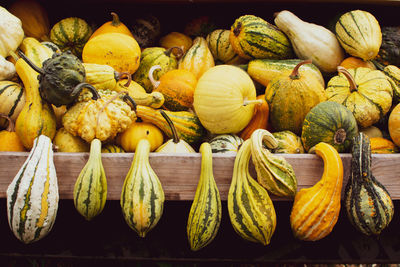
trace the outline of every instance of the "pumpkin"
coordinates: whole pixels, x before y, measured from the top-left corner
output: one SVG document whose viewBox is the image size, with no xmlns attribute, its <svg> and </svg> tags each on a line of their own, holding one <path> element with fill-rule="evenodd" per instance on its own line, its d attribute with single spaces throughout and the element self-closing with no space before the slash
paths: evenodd
<svg viewBox="0 0 400 267">
<path fill-rule="evenodd" d="M 265 92 L 265 97 L 270 109 L 270 121 L 273 128 L 277 131 L 289 130 L 297 135 L 301 135 L 302 125 L 305 117 L 312 108 L 321 102 L 326 100 L 325 90 L 318 79 L 313 75 L 308 72 L 299 73 L 299 68 L 303 65 L 312 62 L 309 60 L 305 60 L 296 65 L 290 75 L 286 75 L 278 76 L 269 82 Z"/>
<path fill-rule="evenodd" d="M 14 122 L 18 116 L 22 109 L 25 103 L 25 94 L 23 88 L 21 84 L 10 81 L 0 81 L 0 103 L 2 103 L 0 107 L 0 113 L 3 113 L 10 117 Z M 0 122 L 0 126 L 4 128 L 7 124 L 7 120 L 1 119 Z"/>
<path fill-rule="evenodd" d="M 253 82 L 247 73 L 238 67 L 230 65 L 219 65 L 211 68 L 201 76 L 197 83 L 194 94 L 194 98 L 193 107 L 203 126 L 209 131 L 214 134 L 238 133 L 245 128 L 250 121 L 254 113 L 254 104 L 262 101 L 256 99 L 256 90 Z"/>
<path fill-rule="evenodd" d="M 133 38 L 125 34 L 119 33 L 104 33 L 91 39 L 84 45 L 82 53 L 82 61 L 85 63 L 92 63 L 108 65 L 114 68 L 118 72 L 127 72 L 132 74 L 139 68 L 141 51 L 137 41 Z"/>
<path fill-rule="evenodd" d="M 164 104 L 165 108 L 172 111 L 184 111 L 192 108 L 193 104 L 193 97 L 195 88 L 197 83 L 197 79 L 195 75 L 191 72 L 187 70 L 183 69 L 176 69 L 170 70 L 165 73 L 161 76 L 159 81 L 156 81 L 153 76 L 153 72 L 157 69 L 161 69 L 160 65 L 155 65 L 150 68 L 149 73 L 149 77 L 154 89 L 153 88 L 153 92 L 161 92 L 165 99 Z"/>
<path fill-rule="evenodd" d="M 239 136 L 234 134 L 221 134 L 213 137 L 209 142 L 210 145 L 212 150 L 212 153 L 228 153 L 232 152 L 237 153 L 240 147 L 244 140 Z"/>
<path fill-rule="evenodd" d="M 388 120 L 388 129 L 390 137 L 394 143 L 398 146 L 400 146 L 400 104 L 397 104 L 390 113 Z"/>
<path fill-rule="evenodd" d="M 73 54 L 79 58 L 81 58 L 83 49 L 86 43 L 89 39 L 93 32 L 91 27 L 84 19 L 76 17 L 69 17 L 63 19 L 59 21 L 51 28 L 50 35 L 50 40 L 62 50 L 60 51 L 65 51 L 70 50 Z"/>
<path fill-rule="evenodd" d="M 56 152 L 89 152 L 90 148 L 90 147 L 89 143 L 88 143 L 78 136 L 75 136 L 70 133 L 62 127 L 58 129 L 53 140 L 54 148 Z"/>
<path fill-rule="evenodd" d="M 360 67 L 355 69 L 346 69 L 339 66 L 338 68 L 339 74 L 330 79 L 327 85 L 326 92 L 328 100 L 337 102 L 347 107 L 354 115 L 359 126 L 364 128 L 376 123 L 388 112 L 392 104 L 393 91 L 390 83 L 383 72 L 379 70 L 372 70 L 369 68 Z"/>
<path fill-rule="evenodd" d="M 380 154 L 397 153 L 399 150 L 397 146 L 390 140 L 382 137 L 371 137 L 373 138 L 369 138 L 370 142 L 371 149 L 371 153 L 376 154 Z"/>
<path fill-rule="evenodd" d="M 24 37 L 24 32 L 22 27 L 22 23 L 20 19 L 12 14 L 6 9 L 0 5 L 0 56 L 5 57 L 9 56 L 11 51 L 15 51 L 21 43 Z"/>
<path fill-rule="evenodd" d="M 161 31 L 161 27 L 159 19 L 155 16 L 150 14 L 146 14 L 135 18 L 130 28 L 133 36 L 138 43 L 141 48 L 145 48 L 153 46 L 156 42 L 159 36 Z"/>
<path fill-rule="evenodd" d="M 171 32 L 167 34 L 160 38 L 159 42 L 160 46 L 168 50 L 169 49 L 173 47 L 180 47 L 182 50 L 182 54 L 185 54 L 190 47 L 191 47 L 193 42 L 192 38 L 182 33 L 178 32 Z M 179 57 L 181 53 L 176 50 L 173 50 L 172 52 L 175 56 Z"/>
<path fill-rule="evenodd" d="M 399 45 L 400 41 L 400 27 L 396 26 L 381 26 L 382 38 L 382 42 L 378 54 L 375 59 L 378 62 L 384 65 L 393 65 L 400 66 L 400 61 L 399 57 L 400 53 L 400 49 Z"/>
<path fill-rule="evenodd" d="M 216 29 L 207 35 L 206 40 L 209 48 L 214 58 L 214 61 L 218 64 L 231 64 L 236 65 L 245 63 L 247 61 L 239 56 L 233 49 L 229 39 L 230 34 L 230 30 L 220 29 Z"/>
<path fill-rule="evenodd" d="M 8 121 L 8 125 L 7 129 L 0 131 L 0 151 L 25 151 L 25 148 L 19 138 L 15 131 L 14 123 L 9 116 L 5 115 L 7 114 L 0 113 L 0 117 L 4 118 Z"/>
<path fill-rule="evenodd" d="M 363 59 L 351 56 L 349 56 L 344 59 L 343 60 L 339 65 L 347 69 L 354 68 L 362 67 L 369 68 L 373 70 L 377 69 L 376 68 L 374 64 L 370 61 L 364 61 Z"/>
<path fill-rule="evenodd" d="M 250 121 L 246 127 L 241 131 L 239 135 L 243 140 L 247 140 L 256 129 L 266 129 L 268 128 L 269 116 L 269 106 L 265 99 L 265 94 L 261 94 L 263 95 L 258 95 L 256 99 L 262 100 L 262 104 L 256 104 L 254 109 L 254 113 L 251 120 Z"/>
<path fill-rule="evenodd" d="M 120 21 L 120 19 L 117 13 L 113 12 L 111 12 L 112 20 L 105 23 L 95 30 L 90 37 L 89 40 L 100 34 L 114 32 L 125 34 L 129 36 L 133 37 L 132 33 L 126 25 Z"/>
<path fill-rule="evenodd" d="M 275 153 L 283 153 L 292 154 L 305 153 L 304 148 L 300 136 L 298 136 L 292 132 L 285 130 L 287 131 L 273 132 L 272 134 L 277 141 L 278 144 L 277 147 L 272 150 Z"/>
<path fill-rule="evenodd" d="M 340 153 L 349 152 L 351 147 L 353 138 L 358 134 L 358 128 L 356 120 L 352 112 L 344 106 L 336 102 L 330 101 L 324 101 L 312 108 L 307 114 L 304 120 L 302 128 L 301 137 L 304 148 L 307 151 L 320 142 L 324 142 L 334 147 Z"/>
</svg>

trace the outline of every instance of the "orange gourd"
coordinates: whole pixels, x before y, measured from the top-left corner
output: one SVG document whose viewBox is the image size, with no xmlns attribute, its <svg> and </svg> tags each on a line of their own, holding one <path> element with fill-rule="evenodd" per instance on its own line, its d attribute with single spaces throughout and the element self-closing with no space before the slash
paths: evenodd
<svg viewBox="0 0 400 267">
<path fill-rule="evenodd" d="M 126 25 L 120 21 L 119 17 L 115 12 L 111 12 L 112 17 L 112 21 L 109 21 L 105 23 L 101 26 L 93 33 L 89 39 L 89 40 L 96 36 L 104 33 L 108 33 L 112 32 L 125 34 L 129 36 L 133 37 L 132 33 Z"/>
<path fill-rule="evenodd" d="M 0 131 L 0 151 L 25 151 L 25 149 L 21 141 L 15 131 L 14 124 L 10 117 L 2 113 L 0 113 L 0 117 L 5 118 L 8 122 L 8 126 L 6 130 L 4 130 Z"/>
<path fill-rule="evenodd" d="M 160 38 L 160 46 L 168 50 L 169 49 L 173 47 L 179 47 L 183 50 L 183 54 L 185 54 L 187 50 L 191 47 L 193 42 L 192 38 L 182 33 L 178 32 L 171 32 L 166 35 Z M 175 56 L 179 56 L 180 55 L 180 51 L 173 50 L 172 52 Z"/>
<path fill-rule="evenodd" d="M 364 61 L 363 59 L 356 57 L 350 56 L 346 58 L 339 64 L 339 65 L 347 69 L 349 69 L 361 67 L 370 68 L 370 69 L 375 70 L 376 68 L 374 64 L 370 61 Z"/>
<path fill-rule="evenodd" d="M 250 122 L 249 123 L 239 135 L 243 140 L 247 140 L 256 129 L 267 129 L 268 125 L 269 113 L 269 106 L 266 100 L 265 99 L 265 94 L 257 96 L 257 99 L 261 99 L 262 103 L 255 105 L 255 110 L 252 118 Z"/>
<path fill-rule="evenodd" d="M 398 152 L 398 148 L 397 147 L 391 140 L 381 137 L 373 137 L 371 138 L 370 139 L 371 153 L 376 154 L 387 154 L 396 153 Z"/>
</svg>

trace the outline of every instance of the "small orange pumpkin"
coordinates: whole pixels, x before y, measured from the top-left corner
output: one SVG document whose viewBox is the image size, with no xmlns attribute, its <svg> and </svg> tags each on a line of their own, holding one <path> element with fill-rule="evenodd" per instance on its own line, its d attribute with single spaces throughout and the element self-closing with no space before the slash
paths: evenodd
<svg viewBox="0 0 400 267">
<path fill-rule="evenodd" d="M 257 96 L 257 99 L 261 99 L 263 103 L 255 105 L 255 110 L 252 118 L 250 122 L 249 123 L 239 135 L 243 140 L 247 140 L 256 129 L 267 129 L 268 125 L 269 115 L 269 106 L 266 100 L 265 99 L 265 94 L 264 94 Z"/>
<path fill-rule="evenodd" d="M 171 32 L 166 35 L 160 38 L 160 46 L 168 50 L 169 49 L 173 47 L 181 47 L 184 55 L 188 49 L 192 46 L 193 40 L 188 36 L 182 33 L 178 32 Z M 179 56 L 181 52 L 174 50 L 172 52 L 175 56 Z"/>
<path fill-rule="evenodd" d="M 0 151 L 25 151 L 25 149 L 21 141 L 15 131 L 14 124 L 14 123 L 10 118 L 10 117 L 2 113 L 0 113 L 0 117 L 5 118 L 8 122 L 8 126 L 6 130 L 4 130 L 0 131 Z"/>
<path fill-rule="evenodd" d="M 105 23 L 101 26 L 90 36 L 89 40 L 96 36 L 104 33 L 108 33 L 113 32 L 125 34 L 129 36 L 133 37 L 132 33 L 131 32 L 126 25 L 121 22 L 118 15 L 114 12 L 111 12 L 112 17 L 112 21 L 109 21 Z"/>
</svg>

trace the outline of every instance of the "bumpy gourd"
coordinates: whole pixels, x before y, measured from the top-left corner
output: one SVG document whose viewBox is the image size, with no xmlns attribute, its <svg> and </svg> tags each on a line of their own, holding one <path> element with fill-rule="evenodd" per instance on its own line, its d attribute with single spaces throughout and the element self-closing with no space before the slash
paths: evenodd
<svg viewBox="0 0 400 267">
<path fill-rule="evenodd" d="M 243 239 L 258 243 L 265 245 L 269 244 L 276 227 L 276 213 L 272 202 L 266 189 L 261 186 L 249 173 L 249 162 L 251 155 L 251 142 L 248 138 L 241 146 L 235 159 L 232 179 L 228 194 L 228 209 L 230 220 L 234 229 Z"/>
<path fill-rule="evenodd" d="M 107 182 L 105 173 L 101 158 L 101 142 L 98 138 L 91 141 L 89 158 L 85 165 L 81 171 L 75 182 L 73 194 L 75 209 L 87 220 L 91 220 L 102 212 L 106 202 L 107 192 Z"/>
<path fill-rule="evenodd" d="M 24 243 L 31 243 L 39 240 L 46 236 L 51 230 L 55 221 L 58 208 L 59 195 L 57 177 L 53 159 L 52 143 L 50 138 L 44 135 L 41 135 L 34 139 L 34 144 L 26 160 L 19 170 L 17 174 L 7 188 L 7 213 L 9 225 L 12 231 L 17 238 Z"/>
<path fill-rule="evenodd" d="M 378 235 L 388 226 L 392 219 L 394 214 L 394 206 L 389 193 L 386 189 L 373 175 L 371 169 L 371 148 L 369 139 L 365 134 L 361 133 L 353 139 L 352 155 L 350 175 L 349 179 L 345 188 L 344 203 L 349 220 L 356 229 L 366 235 Z"/>
<path fill-rule="evenodd" d="M 164 201 L 164 192 L 160 181 L 149 162 L 150 143 L 146 139 L 142 139 L 138 143 L 130 169 L 125 178 L 121 194 L 120 203 L 125 221 L 139 236 L 144 238 L 148 232 L 156 226 L 163 213 Z"/>
<path fill-rule="evenodd" d="M 211 243 L 214 239 L 219 229 L 221 221 L 222 205 L 219 192 L 214 178 L 212 164 L 212 153 L 210 144 L 206 142 L 200 146 L 200 152 L 202 156 L 200 176 L 195 195 L 190 211 L 187 223 L 187 234 L 191 250 L 197 251 Z"/>
</svg>

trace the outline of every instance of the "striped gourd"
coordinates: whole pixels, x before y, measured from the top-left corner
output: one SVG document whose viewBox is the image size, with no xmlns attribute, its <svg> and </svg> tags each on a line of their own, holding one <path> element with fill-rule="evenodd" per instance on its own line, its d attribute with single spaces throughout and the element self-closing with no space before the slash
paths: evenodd
<svg viewBox="0 0 400 267">
<path fill-rule="evenodd" d="M 121 147 L 117 145 L 113 144 L 104 144 L 106 145 L 102 146 L 101 151 L 103 153 L 125 153 L 125 150 Z"/>
<path fill-rule="evenodd" d="M 393 104 L 396 104 L 400 102 L 400 68 L 394 65 L 387 65 L 382 70 L 388 78 L 393 90 Z"/>
<path fill-rule="evenodd" d="M 251 176 L 249 172 L 249 163 L 251 155 L 251 142 L 248 138 L 241 146 L 235 159 L 232 181 L 229 189 L 227 202 L 230 220 L 235 231 L 243 238 L 247 240 L 265 245 L 269 244 L 271 238 L 275 230 L 276 224 L 276 215 L 272 200 L 271 200 L 267 191 L 255 180 Z"/>
<path fill-rule="evenodd" d="M 200 176 L 195 195 L 190 211 L 187 224 L 187 234 L 191 250 L 197 251 L 211 243 L 214 239 L 219 229 L 221 220 L 222 206 L 219 192 L 214 178 L 212 164 L 212 153 L 210 144 L 206 142 L 200 146 L 200 152 L 202 156 Z"/>
<path fill-rule="evenodd" d="M 57 22 L 52 28 L 50 32 L 50 39 L 53 43 L 59 47 L 61 51 L 69 50 L 75 55 L 80 58 L 82 54 L 83 47 L 89 39 L 93 31 L 90 25 L 83 19 L 76 17 L 68 17 Z"/>
<path fill-rule="evenodd" d="M 245 15 L 236 19 L 230 30 L 230 42 L 235 52 L 241 57 L 247 59 L 265 58 L 274 59 L 282 59 L 293 58 L 293 50 L 290 41 L 284 33 L 275 26 L 261 18 L 253 15 Z"/>
<path fill-rule="evenodd" d="M 233 134 L 222 134 L 214 137 L 209 141 L 213 153 L 226 153 L 233 152 L 237 153 L 238 150 L 240 146 L 243 142 L 243 139 L 237 135 Z"/>
<path fill-rule="evenodd" d="M 15 121 L 22 109 L 25 103 L 25 94 L 23 88 L 21 84 L 10 81 L 0 81 L 0 113 L 8 115 L 15 123 Z M 8 122 L 4 119 L 0 119 L 0 128 L 6 127 Z"/>
<path fill-rule="evenodd" d="M 377 56 L 382 42 L 382 35 L 380 25 L 374 16 L 369 12 L 361 10 L 353 10 L 343 14 L 337 22 L 335 28 L 336 36 L 341 45 L 346 51 L 350 55 L 361 58 L 366 61 L 373 59 Z"/>
<path fill-rule="evenodd" d="M 363 132 L 354 138 L 353 144 L 350 176 L 345 188 L 344 199 L 344 204 L 349 220 L 354 227 L 361 232 L 367 235 L 377 235 L 389 225 L 393 217 L 394 211 L 394 207 L 390 195 L 386 189 L 373 175 L 371 169 L 371 148 L 369 139 Z"/>
<path fill-rule="evenodd" d="M 150 142 L 146 139 L 142 139 L 138 142 L 130 169 L 125 179 L 121 194 L 120 203 L 125 221 L 139 236 L 144 238 L 149 231 L 155 227 L 162 215 L 164 203 L 164 193 L 161 182 L 152 168 L 149 162 Z"/>
<path fill-rule="evenodd" d="M 275 138 L 269 131 L 262 129 L 257 129 L 252 134 L 250 138 L 251 142 L 251 148 L 252 160 L 256 170 L 258 182 L 270 192 L 278 196 L 293 197 L 297 191 L 297 181 L 296 176 L 292 167 L 286 160 L 284 157 L 272 153 L 267 149 L 273 149 L 278 147 L 278 142 Z"/>
<path fill-rule="evenodd" d="M 17 238 L 24 243 L 31 243 L 40 240 L 50 232 L 55 221 L 58 208 L 59 195 L 57 178 L 53 158 L 52 142 L 50 138 L 44 135 L 40 135 L 34 140 L 34 144 L 26 160 L 10 184 L 7 189 L 7 213 L 9 225 L 12 231 Z"/>
<path fill-rule="evenodd" d="M 242 64 L 246 62 L 246 60 L 242 58 L 238 55 L 236 53 L 233 49 L 231 45 L 229 40 L 230 30 L 220 29 L 216 29 L 207 35 L 206 40 L 209 48 L 214 58 L 215 63 L 226 64 Z"/>
<path fill-rule="evenodd" d="M 99 90 L 103 89 L 103 90 L 107 89 L 112 90 L 116 87 L 117 83 L 121 78 L 122 76 L 127 75 L 129 76 L 129 73 L 122 73 L 118 72 L 112 67 L 108 65 L 103 64 L 87 63 L 83 63 L 85 71 L 86 82 L 92 85 Z"/>
<path fill-rule="evenodd" d="M 75 209 L 87 220 L 91 220 L 102 212 L 106 202 L 107 192 L 107 181 L 101 158 L 101 142 L 98 138 L 91 141 L 89 158 L 79 175 L 75 183 L 73 193 Z"/>
</svg>

